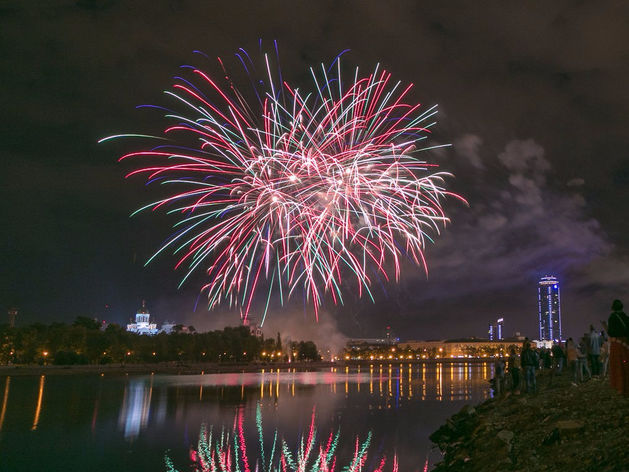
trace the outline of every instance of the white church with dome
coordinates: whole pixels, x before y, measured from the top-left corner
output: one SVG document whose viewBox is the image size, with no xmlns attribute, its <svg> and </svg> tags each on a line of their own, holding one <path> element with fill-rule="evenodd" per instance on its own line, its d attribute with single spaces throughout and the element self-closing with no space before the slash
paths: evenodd
<svg viewBox="0 0 629 472">
<path fill-rule="evenodd" d="M 146 302 L 147 301 L 143 300 L 141 309 L 140 307 L 136 314 L 135 323 L 127 324 L 127 331 L 143 335 L 156 335 L 159 331 L 156 323 L 150 323 L 150 314 L 146 306 Z"/>
</svg>

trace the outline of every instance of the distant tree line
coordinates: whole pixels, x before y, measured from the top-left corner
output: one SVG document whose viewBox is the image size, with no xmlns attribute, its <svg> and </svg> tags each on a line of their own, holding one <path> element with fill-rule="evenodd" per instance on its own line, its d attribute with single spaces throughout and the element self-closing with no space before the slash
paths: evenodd
<svg viewBox="0 0 629 472">
<path fill-rule="evenodd" d="M 130 333 L 117 324 L 110 324 L 102 330 L 100 323 L 87 317 L 78 317 L 72 324 L 54 323 L 47 325 L 38 323 L 22 327 L 12 328 L 8 324 L 0 325 L 0 364 L 54 364 L 58 365 L 126 363 L 189 362 L 228 362 L 237 363 L 258 361 L 271 362 L 286 361 L 290 358 L 307 361 L 320 359 L 316 346 L 312 341 L 293 343 L 284 350 L 278 333 L 277 339 L 253 336 L 247 326 L 227 327 L 222 330 L 199 333 L 192 327 L 175 326 L 171 334 L 162 333 L 152 336 Z"/>
</svg>

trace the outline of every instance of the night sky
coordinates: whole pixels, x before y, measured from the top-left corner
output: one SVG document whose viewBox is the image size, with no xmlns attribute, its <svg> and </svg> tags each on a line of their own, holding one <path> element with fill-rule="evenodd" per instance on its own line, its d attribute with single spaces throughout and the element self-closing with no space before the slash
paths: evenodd
<svg viewBox="0 0 629 472">
<path fill-rule="evenodd" d="M 143 264 L 169 235 L 173 220 L 155 213 L 129 218 L 129 213 L 156 198 L 152 188 L 123 178 L 128 168 L 116 161 L 128 143 L 97 144 L 98 138 L 124 132 L 156 132 L 165 124 L 155 112 L 135 108 L 140 104 L 165 104 L 164 90 L 171 86 L 181 64 L 209 65 L 195 50 L 231 60 L 239 46 L 256 53 L 259 38 L 278 41 L 284 75 L 303 87 L 309 86 L 307 67 L 331 62 L 341 50 L 350 49 L 343 61 L 369 71 L 379 62 L 399 81 L 415 84 L 411 97 L 425 106 L 439 105 L 438 125 L 430 143 L 455 146 L 422 156 L 456 175 L 449 187 L 469 199 L 469 208 L 451 199 L 444 205 L 453 222 L 427 251 L 429 277 L 416 267 L 405 267 L 400 284 L 377 291 L 377 303 L 350 298 L 345 307 L 326 306 L 318 326 L 299 300 L 271 313 L 269 330 L 301 326 L 300 335 L 319 338 L 339 329 L 350 336 L 378 336 L 388 324 L 403 339 L 424 339 L 486 334 L 487 322 L 504 315 L 507 335 L 517 331 L 535 338 L 537 313 L 537 278 L 552 273 L 561 279 L 564 334 L 575 336 L 607 316 L 613 298 L 629 299 L 629 21 L 628 2 L 535 2 L 504 8 L 504 2 L 383 2 L 379 1 L 229 2 L 80 0 L 44 2 L 4 1 L 0 6 L 0 148 L 2 155 L 2 229 L 0 310 L 16 305 L 20 310 L 18 323 L 69 321 L 82 314 L 125 324 L 144 298 L 158 322 L 169 319 L 207 329 L 238 323 L 237 313 L 224 309 L 208 313 L 201 302 L 193 313 L 203 272 L 177 291 L 182 274 L 173 272 L 174 258 L 166 254 L 145 269 Z"/>
</svg>

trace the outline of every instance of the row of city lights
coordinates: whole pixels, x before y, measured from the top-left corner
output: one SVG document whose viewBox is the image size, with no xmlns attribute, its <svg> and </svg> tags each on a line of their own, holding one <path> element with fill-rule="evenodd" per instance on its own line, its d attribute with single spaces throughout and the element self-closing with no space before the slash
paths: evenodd
<svg viewBox="0 0 629 472">
<path fill-rule="evenodd" d="M 263 356 L 268 356 L 273 357 L 277 355 L 279 357 L 283 355 L 282 351 L 274 352 L 268 352 L 264 351 L 260 354 Z M 42 356 L 47 357 L 50 353 L 47 351 L 42 351 Z M 130 356 L 134 353 L 131 351 L 127 351 L 125 356 Z M 157 354 L 154 350 L 151 356 L 156 356 Z M 107 351 L 103 351 L 103 356 L 107 355 Z M 297 356 L 297 352 L 292 352 L 293 356 Z M 14 355 L 14 351 L 10 351 L 10 355 Z M 206 356 L 206 352 L 202 352 L 202 356 Z M 242 355 L 245 356 L 247 355 L 247 352 L 243 352 Z M 228 355 L 225 351 L 222 355 Z"/>
<path fill-rule="evenodd" d="M 375 360 L 391 359 L 392 360 L 417 359 L 427 359 L 428 355 L 425 354 L 421 355 L 409 355 L 405 356 L 403 355 L 395 356 L 391 354 L 387 356 L 381 355 L 370 355 L 368 358 L 364 356 L 364 359 Z M 452 355 L 448 356 L 436 355 L 435 358 L 473 358 L 480 357 L 484 358 L 491 357 L 503 357 L 502 350 L 501 348 L 501 354 L 491 354 L 493 355 L 483 354 L 481 356 L 465 355 Z M 276 352 L 269 352 L 263 351 L 260 356 L 267 357 L 280 357 L 284 354 L 280 351 Z M 351 356 L 347 354 L 344 357 L 345 360 L 363 360 L 363 356 Z M 42 354 L 45 359 L 49 355 L 49 351 L 43 351 Z M 127 351 L 126 356 L 132 356 L 132 351 Z M 152 352 L 152 356 L 156 356 L 157 352 Z M 243 356 L 247 356 L 247 352 L 242 352 Z M 293 357 L 297 356 L 297 352 L 293 352 Z M 439 352 L 443 352 L 443 348 L 439 348 Z M 103 351 L 103 355 L 107 355 L 107 351 Z M 333 357 L 333 360 L 338 360 L 338 357 Z M 395 352 L 395 347 L 390 350 Z M 205 351 L 201 355 L 206 356 Z M 12 356 L 13 351 L 9 352 Z M 226 355 L 226 352 L 222 354 Z"/>
<path fill-rule="evenodd" d="M 425 354 L 420 356 L 419 355 L 397 356 L 390 355 L 386 356 L 382 355 L 376 356 L 372 355 L 368 357 L 358 356 L 353 357 L 349 355 L 345 355 L 343 359 L 348 360 L 382 360 L 386 359 L 393 360 L 416 359 L 426 359 L 429 357 Z M 447 356 L 437 355 L 433 358 L 439 359 L 440 358 L 476 358 L 480 357 L 484 358 L 493 357 L 505 357 L 502 353 L 498 354 L 494 354 L 490 355 L 486 354 L 483 354 L 479 356 L 469 355 L 453 355 Z"/>
</svg>

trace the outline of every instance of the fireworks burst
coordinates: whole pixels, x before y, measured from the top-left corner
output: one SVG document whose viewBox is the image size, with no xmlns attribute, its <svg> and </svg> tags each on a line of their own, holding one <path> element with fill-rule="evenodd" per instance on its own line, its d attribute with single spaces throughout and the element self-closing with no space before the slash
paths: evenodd
<svg viewBox="0 0 629 472">
<path fill-rule="evenodd" d="M 250 81 L 258 103 L 250 107 L 225 70 L 224 88 L 200 69 L 190 68 L 193 79 L 177 78 L 173 91 L 164 92 L 175 98 L 183 112 L 168 111 L 166 116 L 172 124 L 165 129 L 162 136 L 116 135 L 100 141 L 127 136 L 161 139 L 164 144 L 124 155 L 119 160 L 135 159 L 147 164 L 127 175 L 144 174 L 148 182 L 160 182 L 173 188 L 170 196 L 137 210 L 168 208 L 181 216 L 175 232 L 148 262 L 169 248 L 180 258 L 176 266 L 187 268 L 181 284 L 198 268 L 205 267 L 210 281 L 202 288 L 207 292 L 210 309 L 225 301 L 239 308 L 244 319 L 250 311 L 254 296 L 262 286 L 266 290 L 265 317 L 273 291 L 279 292 L 280 302 L 301 290 L 317 312 L 327 294 L 335 304 L 341 303 L 348 286 L 360 297 L 366 295 L 372 299 L 373 280 L 399 280 L 401 261 L 406 258 L 427 270 L 424 252 L 426 241 L 448 221 L 440 203 L 448 195 L 461 198 L 442 187 L 446 173 L 435 172 L 434 165 L 416 158 L 417 153 L 431 148 L 420 146 L 434 124 L 436 106 L 420 112 L 420 105 L 406 102 L 410 87 L 391 82 L 391 74 L 377 66 L 372 73 L 362 77 L 356 68 L 353 79 L 344 85 L 338 56 L 330 68 L 311 69 L 314 91 L 305 93 L 286 82 L 264 54 L 265 79 Z M 237 56 L 251 77 L 256 66 L 243 49 Z"/>
<path fill-rule="evenodd" d="M 259 438 L 257 446 L 257 457 L 253 457 L 248 452 L 243 425 L 243 410 L 239 409 L 235 417 L 232 430 L 223 428 L 219 435 L 203 426 L 201 430 L 197 449 L 190 452 L 195 472 L 332 472 L 339 470 L 350 472 L 371 471 L 375 472 L 398 471 L 398 461 L 395 455 L 392 460 L 390 468 L 386 469 L 388 459 L 384 456 L 374 462 L 375 467 L 366 468 L 371 440 L 371 432 L 362 443 L 357 436 L 355 440 L 353 456 L 345 466 L 340 467 L 340 461 L 336 454 L 340 439 L 340 431 L 332 432 L 323 441 L 318 441 L 314 409 L 312 414 L 308 433 L 301 436 L 296 451 L 292 452 L 286 440 L 278 436 L 278 430 L 274 432 L 271 448 L 265 451 L 264 438 L 260 405 L 258 404 L 256 420 Z M 178 472 L 170 458 L 165 456 L 167 472 Z"/>
</svg>

